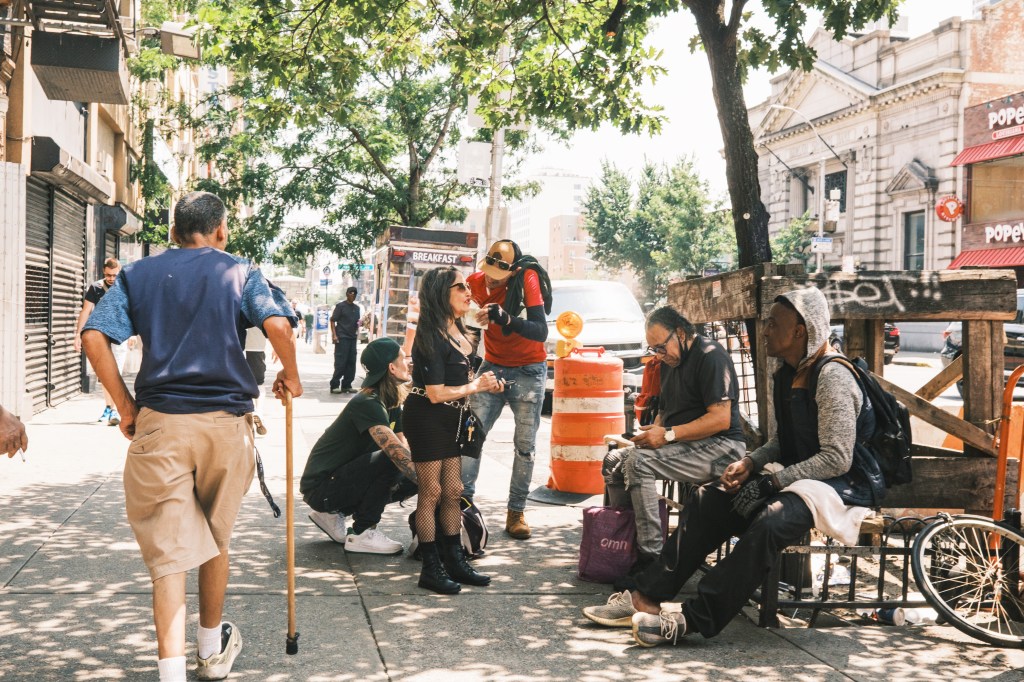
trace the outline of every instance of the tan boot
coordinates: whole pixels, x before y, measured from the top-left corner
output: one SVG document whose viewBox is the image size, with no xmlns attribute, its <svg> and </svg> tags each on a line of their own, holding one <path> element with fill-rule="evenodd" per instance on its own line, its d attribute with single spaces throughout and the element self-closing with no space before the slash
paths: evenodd
<svg viewBox="0 0 1024 682">
<path fill-rule="evenodd" d="M 508 510 L 505 529 L 507 534 L 516 539 L 522 540 L 527 539 L 531 536 L 531 530 L 524 517 L 524 512 L 518 511 Z"/>
</svg>

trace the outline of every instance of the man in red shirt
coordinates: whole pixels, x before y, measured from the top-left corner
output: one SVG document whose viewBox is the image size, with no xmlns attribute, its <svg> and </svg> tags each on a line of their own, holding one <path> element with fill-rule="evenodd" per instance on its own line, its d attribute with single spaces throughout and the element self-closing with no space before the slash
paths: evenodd
<svg viewBox="0 0 1024 682">
<path fill-rule="evenodd" d="M 479 266 L 480 270 L 467 278 L 475 302 L 481 306 L 476 323 L 484 326 L 484 359 L 479 372 L 492 371 L 505 385 L 503 392 L 474 394 L 471 399 L 473 409 L 488 432 L 497 420 L 505 404 L 511 408 L 515 422 L 514 442 L 515 454 L 509 492 L 506 531 L 514 539 L 530 538 L 530 528 L 523 517 L 533 472 L 536 447 L 536 435 L 540 422 L 547 371 L 544 345 L 548 330 L 545 314 L 551 310 L 551 285 L 547 274 L 533 256 L 525 256 L 512 240 L 500 240 L 491 245 Z M 472 501 L 481 460 L 465 457 L 461 463 L 465 497 Z"/>
</svg>

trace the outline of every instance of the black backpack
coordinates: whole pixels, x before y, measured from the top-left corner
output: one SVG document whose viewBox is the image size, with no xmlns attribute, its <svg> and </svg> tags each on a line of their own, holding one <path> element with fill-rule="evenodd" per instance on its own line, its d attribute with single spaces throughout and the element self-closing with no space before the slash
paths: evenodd
<svg viewBox="0 0 1024 682">
<path fill-rule="evenodd" d="M 877 462 L 884 478 L 886 488 L 912 482 L 911 444 L 912 440 L 909 410 L 897 400 L 895 396 L 881 387 L 869 370 L 864 358 L 850 359 L 843 355 L 827 354 L 818 361 L 812 374 L 810 388 L 813 396 L 821 368 L 828 362 L 837 361 L 852 371 L 874 409 L 876 424 L 874 433 L 862 441 Z"/>
</svg>

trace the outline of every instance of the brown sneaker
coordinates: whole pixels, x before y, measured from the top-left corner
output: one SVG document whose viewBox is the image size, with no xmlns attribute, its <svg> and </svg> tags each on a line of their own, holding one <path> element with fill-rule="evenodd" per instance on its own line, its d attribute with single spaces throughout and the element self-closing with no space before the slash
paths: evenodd
<svg viewBox="0 0 1024 682">
<path fill-rule="evenodd" d="M 524 512 L 518 511 L 508 510 L 505 529 L 507 534 L 513 538 L 522 540 L 527 539 L 531 536 L 531 530 L 524 517 Z"/>
</svg>

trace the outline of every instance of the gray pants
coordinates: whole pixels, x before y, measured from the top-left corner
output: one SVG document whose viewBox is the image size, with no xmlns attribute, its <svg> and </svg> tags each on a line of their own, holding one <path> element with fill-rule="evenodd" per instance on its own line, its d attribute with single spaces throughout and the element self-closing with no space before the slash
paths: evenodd
<svg viewBox="0 0 1024 682">
<path fill-rule="evenodd" d="M 610 506 L 633 507 L 637 529 L 637 545 L 640 552 L 652 557 L 659 555 L 662 549 L 662 534 L 656 481 L 660 479 L 702 484 L 719 478 L 729 464 L 742 458 L 745 453 L 745 443 L 720 436 L 716 436 L 702 440 L 670 443 L 656 449 L 629 447 L 613 450 L 605 457 L 602 469 Z"/>
</svg>

